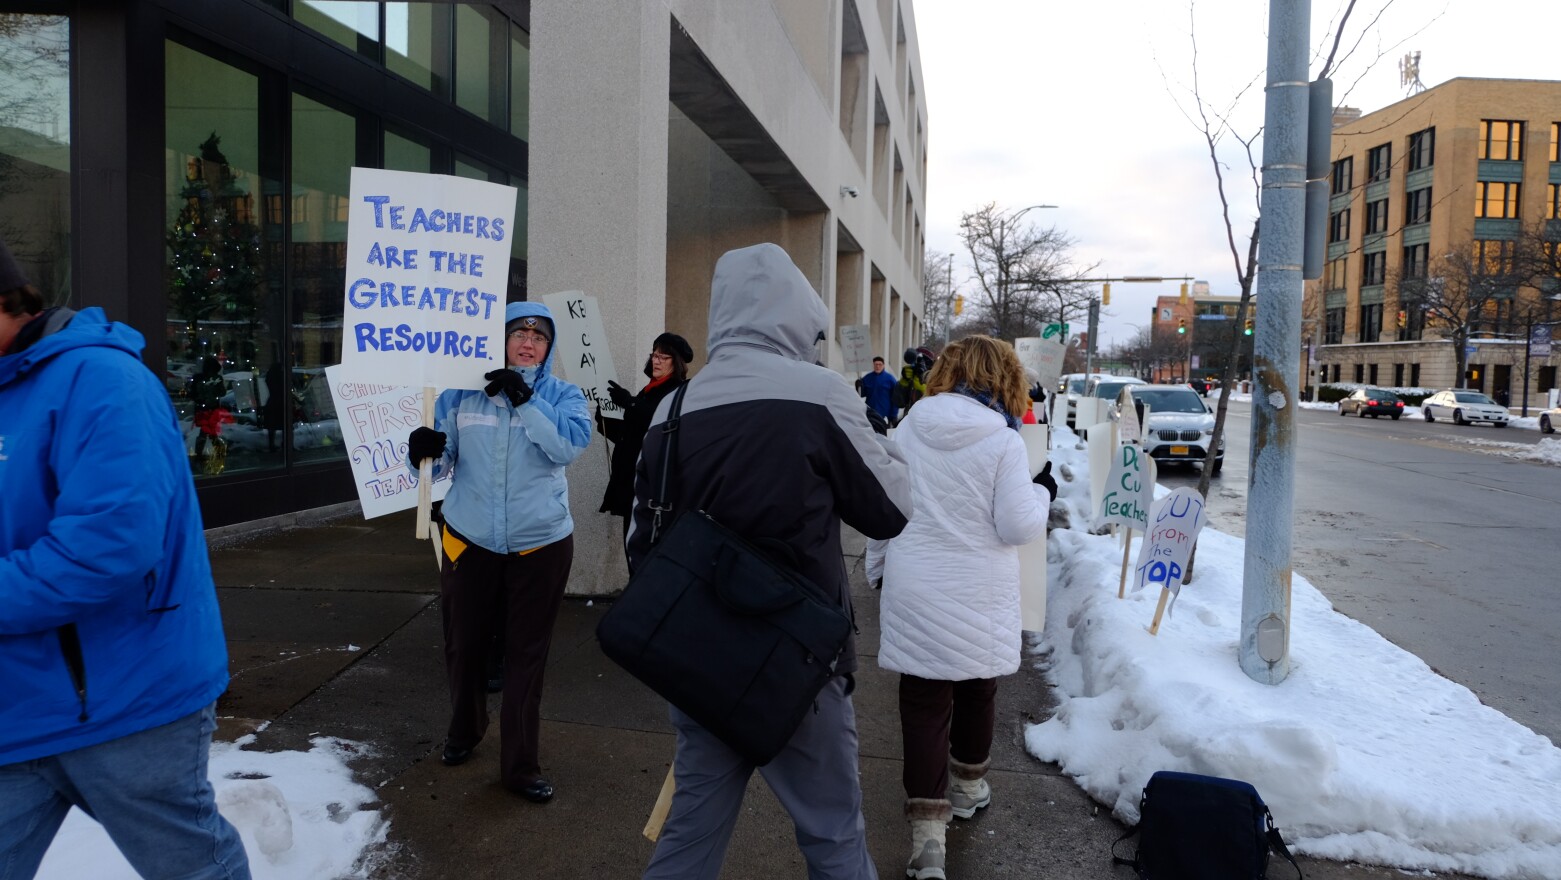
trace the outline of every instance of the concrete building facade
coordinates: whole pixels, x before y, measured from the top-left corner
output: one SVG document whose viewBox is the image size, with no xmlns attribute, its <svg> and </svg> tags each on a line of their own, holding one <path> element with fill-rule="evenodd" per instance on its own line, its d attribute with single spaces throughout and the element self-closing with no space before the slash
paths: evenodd
<svg viewBox="0 0 1561 880">
<path fill-rule="evenodd" d="M 496 0 L 488 3 L 279 0 L 25 0 L 0 18 L 0 230 L 53 305 L 100 306 L 147 337 L 147 365 L 164 377 L 193 444 L 201 373 L 221 374 L 221 403 L 235 418 L 221 459 L 192 447 L 192 466 L 208 526 L 224 526 L 348 503 L 354 488 L 322 371 L 340 360 L 348 182 L 352 166 L 452 174 L 508 184 L 520 190 L 505 294 L 510 301 L 577 289 L 597 298 L 621 383 L 635 389 L 650 340 L 667 329 L 684 335 L 703 362 L 709 287 L 715 261 L 726 250 L 768 240 L 787 249 L 841 325 L 869 325 L 875 353 L 891 358 L 921 339 L 928 116 L 911 0 Z M 615 591 L 624 582 L 617 521 L 595 512 L 607 477 L 607 455 L 592 449 L 569 472 L 578 543 L 573 592 Z M 837 335 L 821 354 L 828 366 L 846 371 Z"/>
<path fill-rule="evenodd" d="M 1518 404 L 1526 387 L 1532 401 L 1554 386 L 1561 353 L 1531 359 L 1529 374 L 1523 374 L 1528 322 L 1552 320 L 1559 310 L 1548 296 L 1561 288 L 1510 285 L 1468 317 L 1472 331 L 1462 377 L 1448 324 L 1428 315 L 1414 294 L 1415 282 L 1432 283 L 1451 261 L 1464 260 L 1474 274 L 1498 273 L 1525 231 L 1544 225 L 1555 235 L 1561 184 L 1561 82 L 1458 78 L 1368 114 L 1349 111 L 1335 113 L 1327 263 L 1323 279 L 1307 283 L 1303 319 L 1312 382 L 1350 382 L 1399 387 L 1473 387 Z"/>
</svg>

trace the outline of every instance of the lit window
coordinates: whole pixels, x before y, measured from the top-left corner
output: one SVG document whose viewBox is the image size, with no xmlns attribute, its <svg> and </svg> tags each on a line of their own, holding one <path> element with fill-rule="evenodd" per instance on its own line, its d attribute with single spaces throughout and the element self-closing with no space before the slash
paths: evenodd
<svg viewBox="0 0 1561 880">
<path fill-rule="evenodd" d="M 1481 120 L 1478 158 L 1483 159 L 1520 161 L 1522 157 L 1522 149 L 1524 122 L 1508 120 Z"/>
<path fill-rule="evenodd" d="M 1480 218 L 1519 218 L 1518 211 L 1521 187 L 1520 183 L 1478 181 L 1476 185 L 1475 206 L 1475 217 Z"/>
</svg>

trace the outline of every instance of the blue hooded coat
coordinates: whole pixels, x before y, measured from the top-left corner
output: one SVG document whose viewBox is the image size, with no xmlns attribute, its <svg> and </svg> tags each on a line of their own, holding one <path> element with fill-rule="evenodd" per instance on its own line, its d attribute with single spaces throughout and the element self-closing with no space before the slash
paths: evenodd
<svg viewBox="0 0 1561 880">
<path fill-rule="evenodd" d="M 573 532 L 565 470 L 589 445 L 591 426 L 587 401 L 581 389 L 550 374 L 556 348 L 551 343 L 542 364 L 522 370 L 535 394 L 517 409 L 502 393 L 492 398 L 480 390 L 447 390 L 440 395 L 435 406 L 435 429 L 447 435 L 445 452 L 434 464 L 435 479 L 453 466 L 455 473 L 441 509 L 445 522 L 465 539 L 494 553 L 506 554 L 530 550 L 559 541 Z M 505 324 L 525 316 L 540 316 L 552 324 L 551 312 L 542 303 L 520 302 L 506 306 Z M 408 469 L 417 473 L 409 459 Z"/>
<path fill-rule="evenodd" d="M 108 322 L 101 308 L 89 308 L 20 352 L 0 357 L 0 566 L 0 766 L 99 744 L 176 720 L 213 702 L 227 685 L 227 653 L 190 466 L 176 415 L 162 382 L 139 361 L 144 337 L 125 325 Z"/>
</svg>

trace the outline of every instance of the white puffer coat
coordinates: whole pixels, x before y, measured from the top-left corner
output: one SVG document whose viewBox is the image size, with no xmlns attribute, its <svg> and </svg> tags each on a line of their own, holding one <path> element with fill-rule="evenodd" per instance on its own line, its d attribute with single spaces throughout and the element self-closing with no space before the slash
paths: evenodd
<svg viewBox="0 0 1561 880">
<path fill-rule="evenodd" d="M 896 431 L 895 440 L 909 462 L 914 513 L 907 527 L 889 545 L 882 590 L 880 666 L 931 680 L 953 681 L 998 677 L 1018 670 L 1021 647 L 1020 577 L 1017 547 L 1044 536 L 1049 510 L 1048 490 L 1031 482 L 1023 440 L 1000 415 L 963 394 L 943 393 L 918 401 Z"/>
</svg>

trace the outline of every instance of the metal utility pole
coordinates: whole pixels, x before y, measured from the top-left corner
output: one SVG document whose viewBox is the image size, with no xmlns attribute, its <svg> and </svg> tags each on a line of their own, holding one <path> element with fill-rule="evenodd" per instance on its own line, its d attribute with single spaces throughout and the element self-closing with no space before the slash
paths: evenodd
<svg viewBox="0 0 1561 880">
<path fill-rule="evenodd" d="M 1298 350 L 1301 316 L 1309 91 L 1308 75 L 1310 0 L 1271 0 L 1260 204 L 1260 247 L 1256 281 L 1256 297 L 1265 305 L 1256 314 L 1253 374 L 1251 450 L 1239 662 L 1246 675 L 1261 683 L 1279 684 L 1288 676 L 1291 601 L 1293 502 L 1294 496 Z"/>
<path fill-rule="evenodd" d="M 1091 299 L 1088 314 L 1086 354 L 1086 375 L 1093 374 L 1094 370 L 1094 357 L 1096 345 L 1100 303 L 1100 299 Z"/>
</svg>

